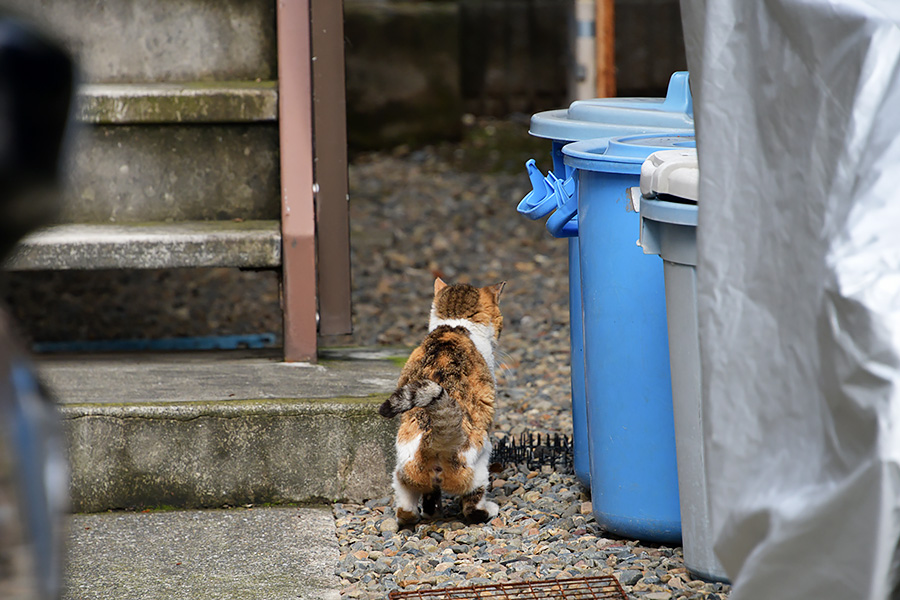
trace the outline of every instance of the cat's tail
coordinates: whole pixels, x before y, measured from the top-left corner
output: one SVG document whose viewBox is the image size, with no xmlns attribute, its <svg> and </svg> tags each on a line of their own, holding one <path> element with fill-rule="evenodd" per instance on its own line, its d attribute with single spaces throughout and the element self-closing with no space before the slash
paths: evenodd
<svg viewBox="0 0 900 600">
<path fill-rule="evenodd" d="M 386 418 L 391 418 L 399 414 L 418 407 L 425 408 L 435 403 L 445 403 L 450 399 L 446 391 L 438 384 L 430 380 L 425 379 L 412 381 L 397 389 L 379 408 L 379 413 Z"/>
</svg>

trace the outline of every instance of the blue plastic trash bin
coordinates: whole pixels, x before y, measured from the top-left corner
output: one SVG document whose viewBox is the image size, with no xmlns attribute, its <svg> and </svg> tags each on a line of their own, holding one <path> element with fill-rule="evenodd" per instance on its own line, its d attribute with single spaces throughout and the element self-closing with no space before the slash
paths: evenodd
<svg viewBox="0 0 900 600">
<path fill-rule="evenodd" d="M 696 231 L 698 214 L 699 168 L 695 149 L 655 152 L 643 163 L 639 189 L 632 189 L 631 196 L 639 205 L 641 246 L 645 254 L 655 254 L 661 256 L 664 273 L 676 445 L 685 567 L 696 577 L 713 581 L 727 581 L 727 575 L 714 554 L 705 469 L 706 462 L 701 399 L 699 338 L 696 287 L 696 268 L 697 260 Z"/>
<path fill-rule="evenodd" d="M 545 217 L 557 208 L 558 199 L 552 179 L 564 183 L 570 176 L 564 164 L 562 149 L 569 142 L 598 138 L 609 138 L 634 134 L 680 130 L 693 132 L 692 100 L 687 72 L 676 72 L 671 77 L 665 98 L 604 98 L 572 102 L 569 108 L 541 112 L 532 116 L 529 134 L 551 140 L 552 172 L 545 178 L 531 160 L 526 166 L 534 190 L 523 199 L 518 208 L 519 212 L 533 219 Z M 568 256 L 571 368 L 571 388 L 573 415 L 574 470 L 578 479 L 585 487 L 590 488 L 590 471 L 584 376 L 583 337 L 581 299 L 581 283 L 577 216 L 573 216 L 565 225 L 552 232 L 555 236 L 568 238 Z"/>
<path fill-rule="evenodd" d="M 628 198 L 628 189 L 639 185 L 641 165 L 653 151 L 694 146 L 693 135 L 660 136 L 652 134 L 571 143 L 563 148 L 565 164 L 574 170 L 576 185 L 583 315 L 585 375 L 592 503 L 594 516 L 602 527 L 615 534 L 659 543 L 679 543 L 681 530 L 663 272 L 660 261 L 649 260 L 637 244 L 640 220 Z"/>
</svg>

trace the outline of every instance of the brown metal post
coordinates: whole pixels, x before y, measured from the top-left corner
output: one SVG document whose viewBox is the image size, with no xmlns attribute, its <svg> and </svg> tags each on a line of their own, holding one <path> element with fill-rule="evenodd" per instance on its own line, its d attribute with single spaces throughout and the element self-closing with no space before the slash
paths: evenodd
<svg viewBox="0 0 900 600">
<path fill-rule="evenodd" d="M 279 91 L 279 115 L 282 209 L 283 306 L 284 320 L 284 357 L 287 362 L 314 361 L 317 353 L 315 231 L 315 219 L 313 177 L 312 86 L 309 0 L 277 0 L 277 35 Z"/>
<path fill-rule="evenodd" d="M 596 0 L 596 67 L 597 71 L 596 84 L 596 97 L 614 97 L 616 93 L 615 52 L 615 37 L 614 0 Z"/>
<path fill-rule="evenodd" d="M 343 21 L 343 3 L 339 0 L 311 0 L 313 71 L 314 138 L 316 195 L 319 332 L 322 336 L 351 333 L 351 288 L 346 129 L 346 116 Z"/>
</svg>

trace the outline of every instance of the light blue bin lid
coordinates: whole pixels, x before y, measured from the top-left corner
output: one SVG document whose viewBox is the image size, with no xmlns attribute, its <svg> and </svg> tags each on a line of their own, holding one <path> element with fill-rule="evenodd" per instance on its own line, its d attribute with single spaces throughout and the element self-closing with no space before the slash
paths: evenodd
<svg viewBox="0 0 900 600">
<path fill-rule="evenodd" d="M 650 133 L 656 131 L 693 130 L 694 126 L 692 100 L 687 72 L 676 72 L 671 77 L 665 98 L 603 98 L 575 101 L 566 109 L 559 109 L 537 113 L 532 117 L 529 133 L 536 137 L 568 142 L 604 137 L 608 138 L 641 133 Z"/>
<path fill-rule="evenodd" d="M 665 134 L 646 134 L 627 136 L 611 139 L 604 138 L 580 141 L 568 144 L 562 148 L 565 164 L 580 170 L 619 173 L 640 174 L 642 165 L 648 156 L 658 151 L 685 148 L 696 148 L 695 135 L 676 131 Z"/>
</svg>

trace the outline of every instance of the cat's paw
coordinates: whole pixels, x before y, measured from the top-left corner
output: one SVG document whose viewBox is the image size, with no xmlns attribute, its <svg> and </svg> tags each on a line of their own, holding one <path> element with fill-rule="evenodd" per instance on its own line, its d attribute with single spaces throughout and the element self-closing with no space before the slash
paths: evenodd
<svg viewBox="0 0 900 600">
<path fill-rule="evenodd" d="M 420 521 L 420 515 L 418 510 L 409 510 L 402 508 L 397 508 L 395 511 L 398 524 L 401 526 L 409 526 L 414 525 Z"/>
<path fill-rule="evenodd" d="M 495 517 L 499 514 L 499 506 L 494 502 L 483 500 L 469 510 L 464 511 L 464 517 L 469 521 L 475 523 L 485 522 Z"/>
</svg>

